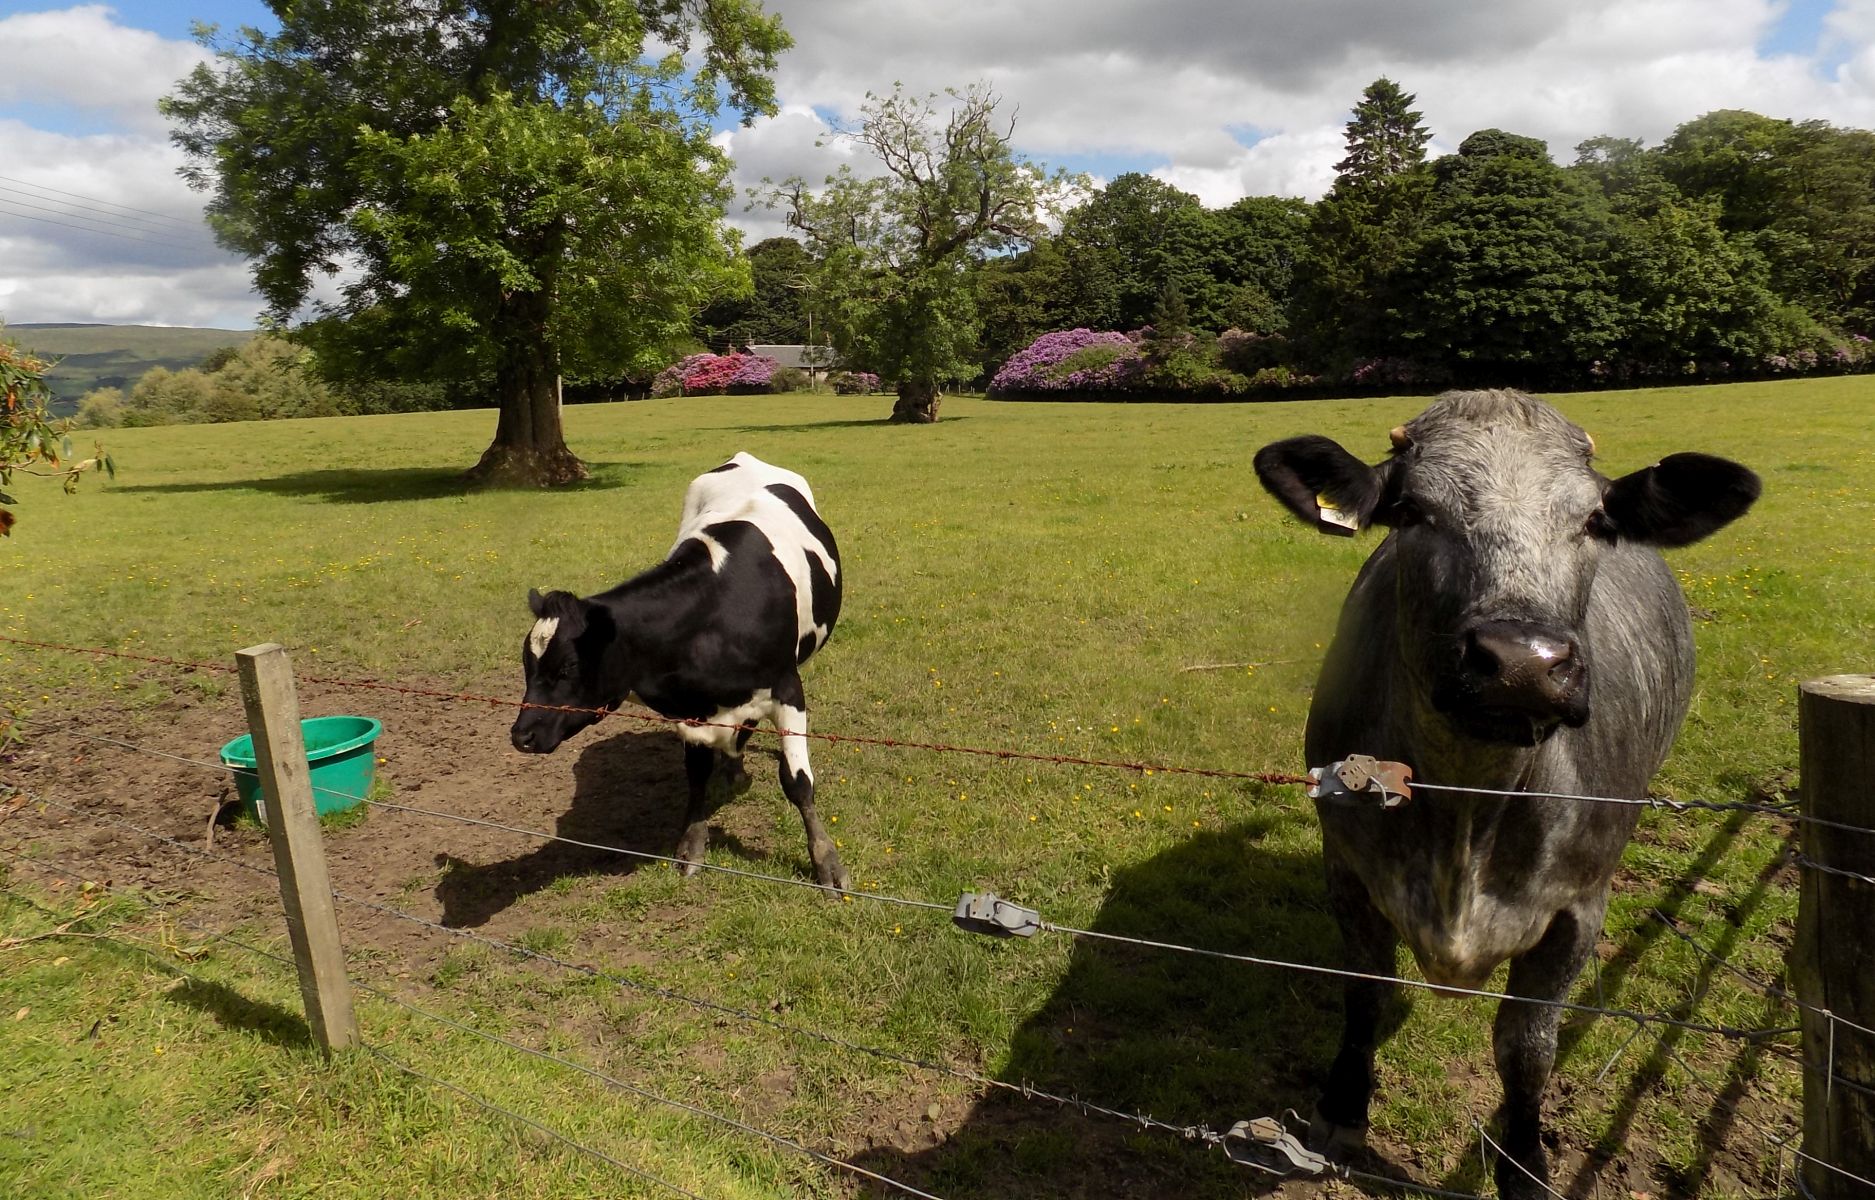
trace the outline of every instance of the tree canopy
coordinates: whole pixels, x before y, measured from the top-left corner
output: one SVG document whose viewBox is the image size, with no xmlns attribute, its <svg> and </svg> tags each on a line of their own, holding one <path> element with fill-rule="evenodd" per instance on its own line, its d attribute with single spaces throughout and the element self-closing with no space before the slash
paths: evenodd
<svg viewBox="0 0 1875 1200">
<path fill-rule="evenodd" d="M 899 87 L 887 96 L 870 95 L 852 137 L 876 159 L 882 174 L 863 176 L 845 166 L 816 192 L 802 178 L 787 179 L 770 193 L 771 202 L 786 209 L 790 226 L 801 231 L 816 262 L 815 301 L 823 308 L 833 344 L 847 362 L 898 381 L 893 421 L 935 422 L 943 384 L 975 377 L 978 321 L 972 270 L 982 258 L 1016 251 L 1045 235 L 1047 218 L 1057 206 L 1069 181 L 1015 155 L 1008 144 L 1014 121 L 999 116 L 999 98 L 984 85 L 938 95 L 909 96 Z"/>
<path fill-rule="evenodd" d="M 749 286 L 733 235 L 722 225 L 728 163 L 710 140 L 710 119 L 725 105 L 747 117 L 774 108 L 770 72 L 788 37 L 756 0 L 269 0 L 281 29 L 271 36 L 248 28 L 227 44 L 206 33 L 217 59 L 194 70 L 162 104 L 189 159 L 188 179 L 216 193 L 208 209 L 221 241 L 252 259 L 255 283 L 279 322 L 311 309 L 328 318 L 315 332 L 323 363 L 340 376 L 393 378 L 486 388 L 501 407 L 496 437 L 473 474 L 485 479 L 561 483 L 586 473 L 561 436 L 558 387 L 563 372 L 600 375 L 654 370 L 666 347 L 688 336 L 692 314 L 713 299 Z M 313 301 L 315 286 L 336 281 L 338 299 Z"/>
</svg>

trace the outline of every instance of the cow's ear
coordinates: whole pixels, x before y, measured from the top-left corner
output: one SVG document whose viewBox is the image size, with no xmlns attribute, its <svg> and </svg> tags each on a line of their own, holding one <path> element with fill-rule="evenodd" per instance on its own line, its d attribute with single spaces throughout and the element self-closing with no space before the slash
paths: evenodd
<svg viewBox="0 0 1875 1200">
<path fill-rule="evenodd" d="M 1351 536 L 1375 521 L 1386 491 L 1391 462 L 1375 468 L 1361 461 L 1331 439 L 1316 435 L 1306 435 L 1273 443 L 1258 451 L 1253 464 L 1263 487 L 1307 524 L 1332 535 Z"/>
<path fill-rule="evenodd" d="M 528 595 L 528 604 L 533 615 L 537 618 L 543 617 L 545 613 L 545 597 L 536 589 L 530 588 Z"/>
<path fill-rule="evenodd" d="M 1696 453 L 1678 453 L 1614 481 L 1607 487 L 1596 525 L 1608 536 L 1663 547 L 1685 546 L 1701 540 L 1744 514 L 1760 496 L 1761 482 L 1756 474 L 1739 464 L 1720 457 Z"/>
</svg>

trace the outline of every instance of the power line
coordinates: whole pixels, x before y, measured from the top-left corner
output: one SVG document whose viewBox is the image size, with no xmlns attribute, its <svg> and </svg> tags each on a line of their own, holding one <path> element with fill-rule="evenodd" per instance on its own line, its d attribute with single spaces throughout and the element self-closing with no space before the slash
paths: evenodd
<svg viewBox="0 0 1875 1200">
<path fill-rule="evenodd" d="M 12 193 L 12 196 L 0 196 L 5 202 L 79 220 L 145 234 L 156 233 L 160 236 L 176 234 L 178 230 L 163 229 L 146 223 L 132 224 L 106 218 L 117 214 L 106 214 L 102 216 L 89 216 L 69 211 L 70 207 L 86 207 L 69 205 L 63 208 L 56 208 L 30 203 L 30 200 L 47 199 L 18 189 L 0 185 L 0 192 Z M 14 199 L 13 196 L 26 196 L 27 200 Z"/>
<path fill-rule="evenodd" d="M 110 237 L 172 249 L 197 249 L 201 247 L 188 247 L 180 243 L 163 241 L 86 226 L 78 225 L 0 207 L 0 213 L 23 220 L 33 221 L 96 235 Z M 20 203 L 5 197 L 0 197 L 0 205 Z"/>
<path fill-rule="evenodd" d="M 42 192 L 47 192 L 77 200 L 93 202 L 130 213 L 142 214 L 186 226 L 192 224 L 180 218 L 154 210 L 125 205 L 98 197 L 69 191 L 0 173 L 0 180 L 30 188 Z"/>
</svg>

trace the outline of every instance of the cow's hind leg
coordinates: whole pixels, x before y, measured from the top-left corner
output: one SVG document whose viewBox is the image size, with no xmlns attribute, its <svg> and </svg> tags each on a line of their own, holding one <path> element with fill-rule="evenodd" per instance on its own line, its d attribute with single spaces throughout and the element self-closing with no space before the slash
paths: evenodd
<svg viewBox="0 0 1875 1200">
<path fill-rule="evenodd" d="M 1494 1025 L 1494 1053 L 1504 1093 L 1498 1119 L 1501 1151 L 1494 1171 L 1499 1195 L 1506 1200 L 1527 1200 L 1550 1195 L 1547 1160 L 1542 1143 L 1541 1117 L 1542 1099 L 1554 1063 L 1561 1010 L 1555 1003 L 1564 1000 L 1592 951 L 1605 908 L 1605 899 L 1590 911 L 1566 910 L 1557 914 L 1540 943 L 1511 962 L 1507 986 L 1508 993 L 1550 1003 L 1537 1004 L 1509 1000 L 1501 1001 Z"/>
<path fill-rule="evenodd" d="M 703 861 L 707 850 L 709 806 L 707 792 L 714 765 L 716 750 L 710 745 L 685 741 L 684 746 L 686 775 L 688 786 L 688 802 L 684 830 L 675 853 L 681 864 L 679 869 L 684 876 L 694 875 L 698 869 L 697 864 Z"/>
<path fill-rule="evenodd" d="M 839 857 L 836 846 L 820 821 L 814 803 L 814 781 L 807 747 L 807 715 L 804 693 L 798 675 L 774 690 L 773 722 L 781 735 L 781 782 L 784 793 L 800 812 L 807 838 L 810 857 L 821 886 L 850 891 L 850 878 Z"/>
<path fill-rule="evenodd" d="M 1394 982 L 1349 978 L 1344 984 L 1344 1022 L 1340 1046 L 1311 1124 L 1310 1142 L 1318 1151 L 1337 1155 L 1359 1148 L 1365 1143 L 1370 1105 L 1375 1086 L 1375 1059 L 1378 1046 L 1397 1029 L 1408 1011 Z M 1396 973 L 1397 933 L 1369 898 L 1363 883 L 1331 857 L 1327 864 L 1329 898 L 1343 937 L 1345 968 L 1366 975 L 1392 978 Z"/>
</svg>

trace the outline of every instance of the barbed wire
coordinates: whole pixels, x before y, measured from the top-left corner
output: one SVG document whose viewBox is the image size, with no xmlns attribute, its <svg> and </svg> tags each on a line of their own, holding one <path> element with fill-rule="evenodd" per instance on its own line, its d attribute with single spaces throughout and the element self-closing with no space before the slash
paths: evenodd
<svg viewBox="0 0 1875 1200">
<path fill-rule="evenodd" d="M 371 690 L 507 708 L 593 716 L 615 715 L 642 723 L 755 732 L 780 738 L 797 737 L 830 743 L 905 749 L 1153 774 L 1229 779 L 1272 785 L 1310 785 L 1313 781 L 1305 774 L 1195 767 L 1171 764 L 1050 754 L 1033 751 L 901 739 L 872 735 L 763 729 L 750 725 L 668 716 L 645 709 L 546 705 L 486 695 L 358 679 L 295 673 L 297 681 L 346 690 Z M 1875 837 L 1875 827 L 1860 826 L 1804 813 L 1790 806 L 1746 801 L 1682 800 L 1664 796 L 1618 797 L 1591 794 L 1439 784 L 1414 780 L 1410 786 L 1416 791 L 1553 799 L 1640 807 L 1683 813 L 1688 811 L 1741 812 Z M 0 643 L 130 660 L 185 669 L 231 674 L 237 669 L 225 665 L 94 647 L 85 647 L 0 635 Z M 1841 869 L 1809 862 L 1819 870 L 1842 874 Z M 1848 873 L 1848 877 L 1875 884 L 1875 877 Z"/>
<path fill-rule="evenodd" d="M 1141 1114 L 1106 1107 L 1075 1097 L 1054 1094 L 1027 1084 L 1015 1084 L 871 1048 L 809 1030 L 614 976 L 480 935 L 476 939 L 520 955 L 544 959 L 569 968 L 700 1005 L 711 1010 L 739 1016 L 915 1066 L 924 1067 L 976 1083 L 1091 1114 L 1112 1117 L 1145 1129 L 1170 1133 L 1211 1148 L 1222 1148 L 1226 1138 L 1207 1126 L 1179 1126 Z M 537 1121 L 496 1104 L 452 1082 L 415 1070 L 366 1043 L 360 1047 L 411 1075 L 454 1091 L 488 1110 L 524 1124 L 639 1177 L 649 1179 L 688 1197 L 693 1193 L 614 1158 Z M 379 1000 L 485 1040 L 565 1066 L 636 1094 L 643 1094 L 638 1088 L 576 1063 L 444 1017 L 354 977 L 347 982 Z M 1477 1194 L 1435 1187 L 1414 1180 L 1378 1174 L 1328 1162 L 1323 1169 L 1330 1176 L 1450 1200 L 1487 1200 Z M 293 960 L 170 911 L 169 917 L 206 936 L 296 970 Z M 74 866 L 0 847 L 0 852 L 29 866 L 57 865 L 73 876 L 85 873 Z M 888 1185 L 898 1182 L 853 1165 L 829 1159 L 832 1165 L 851 1168 Z M 339 897 L 399 916 L 394 910 L 352 897 Z M 99 887 L 119 896 L 126 893 L 105 883 Z M 795 1146 L 809 1154 L 825 1159 L 812 1149 Z M 914 1188 L 909 1194 L 926 1196 Z M 762 1137 L 766 1131 L 749 1130 Z"/>
<path fill-rule="evenodd" d="M 1755 1041 L 1790 1033 L 1790 1026 L 1752 1030 L 1626 1009 L 1610 1008 L 1561 999 L 1523 996 L 1492 990 L 1440 985 L 1426 981 L 1218 950 L 1075 927 L 1040 919 L 1037 923 L 1041 929 L 1083 939 L 1124 944 L 1318 976 L 1402 986 L 1445 995 L 1463 995 L 1616 1018 L 1641 1024 L 1671 1027 L 1733 1039 Z M 40 796 L 37 802 L 124 827 L 192 853 L 202 854 L 266 876 L 274 874 L 99 813 L 86 811 Z M 386 913 L 458 936 L 482 937 L 346 894 L 334 888 L 334 895 L 349 902 L 379 908 Z M 853 894 L 924 909 L 954 912 L 956 906 L 866 892 Z M 514 827 L 514 831 L 548 841 L 568 841 L 557 835 Z M 436 810 L 420 810 L 426 815 L 473 823 L 478 820 Z M 597 843 L 577 843 L 584 846 L 631 855 L 639 853 Z M 518 946 L 512 950 L 554 962 L 561 961 Z M 736 872 L 762 879 L 783 878 Z"/>
<path fill-rule="evenodd" d="M 1521 996 L 1506 992 L 1436 984 L 1426 981 L 1237 953 L 1087 929 L 1040 919 L 1038 914 L 1037 928 L 1087 940 L 1104 941 L 1347 980 L 1375 982 L 1424 990 L 1443 995 L 1463 995 L 1502 1001 L 1506 1000 L 1632 1021 L 1640 1025 L 1662 1025 L 1734 1039 L 1759 1040 L 1792 1032 L 1789 1027 L 1750 1030 L 1625 1009 L 1614 1009 L 1561 999 Z M 682 864 L 683 860 L 497 823 L 448 812 L 345 796 L 358 804 L 383 806 L 460 823 L 490 826 L 549 842 L 557 842 L 634 857 Z M 920 909 L 954 913 L 957 906 L 869 891 L 843 891 L 839 894 Z M 711 865 L 713 869 L 735 876 L 796 886 L 822 887 L 806 881 Z M 389 914 L 461 936 L 465 932 L 380 905 Z M 209 762 L 162 754 L 166 758 L 217 771 L 228 769 Z M 125 823 L 127 828 L 193 852 L 193 847 Z M 41 798 L 40 802 L 52 804 L 78 814 L 113 820 L 101 814 L 87 814 L 70 806 Z M 375 905 L 335 890 L 334 894 L 353 903 Z M 315 789 L 343 796 L 329 789 Z M 118 743 L 137 750 L 131 743 Z"/>
<path fill-rule="evenodd" d="M 1232 779 L 1276 785 L 1309 783 L 1308 776 L 1283 772 L 1260 772 L 1192 767 L 1147 762 L 1049 754 L 1023 750 L 907 740 L 879 736 L 795 730 L 761 729 L 751 725 L 669 716 L 646 709 L 542 704 L 486 695 L 356 679 L 295 673 L 296 681 L 348 690 L 373 690 L 506 708 L 600 717 L 614 715 L 644 723 L 753 732 L 783 738 L 795 737 L 829 743 L 921 750 L 1000 759 L 1123 770 L 1141 774 L 1180 775 Z M 74 653 L 126 659 L 195 670 L 235 673 L 235 668 L 209 663 L 39 641 L 0 635 L 0 642 Z"/>
<path fill-rule="evenodd" d="M 1826 1170 L 1862 1185 L 1875 1193 L 1875 1181 L 1819 1158 L 1790 1143 L 1790 1136 L 1780 1138 L 1754 1116 L 1744 1111 L 1735 1104 L 1724 1101 L 1724 1091 L 1689 1063 L 1678 1050 L 1663 1039 L 1659 1045 L 1675 1062 L 1693 1078 L 1713 1093 L 1713 1103 L 1734 1117 L 1744 1121 L 1758 1131 L 1765 1140 L 1780 1151 L 1790 1153 L 1800 1160 L 1812 1163 Z M 1834 1076 L 1833 1069 L 1826 1072 L 1829 1076 Z"/>
</svg>

